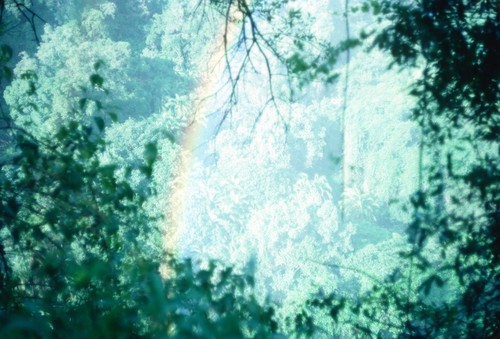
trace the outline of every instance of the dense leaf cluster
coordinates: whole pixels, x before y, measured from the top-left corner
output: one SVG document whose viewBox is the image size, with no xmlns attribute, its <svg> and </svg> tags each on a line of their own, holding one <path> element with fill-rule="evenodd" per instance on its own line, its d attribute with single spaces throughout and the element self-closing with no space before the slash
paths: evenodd
<svg viewBox="0 0 500 339">
<path fill-rule="evenodd" d="M 98 10 L 77 1 L 69 1 L 54 13 L 44 13 L 63 25 L 48 29 L 36 56 L 23 56 L 16 72 L 11 63 L 19 61 L 12 40 L 0 47 L 0 85 L 15 82 L 6 98 L 11 108 L 2 103 L 0 174 L 0 337 L 272 337 L 280 328 L 273 307 L 258 302 L 252 272 L 239 273 L 216 262 L 195 263 L 168 255 L 163 249 L 163 220 L 153 217 L 151 202 L 159 153 L 156 143 L 146 142 L 142 159 L 130 150 L 138 132 L 116 137 L 131 121 L 109 133 L 118 140 L 127 138 L 128 148 L 110 151 L 105 132 L 118 117 L 106 109 L 108 87 L 117 90 L 131 117 L 146 106 L 149 114 L 163 105 L 152 93 L 155 85 L 165 97 L 174 93 L 154 71 L 157 65 L 180 84 L 179 92 L 185 91 L 190 82 L 176 73 L 197 74 L 196 65 L 203 63 L 194 56 L 205 40 L 190 41 L 195 35 L 207 36 L 213 31 L 188 29 L 180 34 L 176 23 L 168 22 L 175 13 L 187 20 L 192 6 L 169 2 L 163 12 L 158 1 L 141 1 L 138 10 L 129 2 L 102 2 Z M 296 336 L 443 337 L 493 337 L 500 329 L 499 223 L 500 187 L 498 131 L 499 122 L 498 101 L 500 14 L 495 1 L 363 1 L 350 12 L 370 13 L 379 19 L 382 28 L 354 39 L 348 38 L 335 47 L 318 41 L 304 26 L 310 23 L 292 1 L 207 1 L 198 5 L 212 4 L 228 26 L 240 23 L 234 54 L 225 34 L 224 48 L 232 97 L 245 70 L 259 60 L 269 80 L 270 101 L 279 110 L 273 66 L 283 69 L 299 89 L 319 80 L 330 84 L 339 75 L 334 65 L 341 54 L 365 43 L 392 56 L 392 67 L 415 70 L 419 76 L 410 89 L 415 103 L 411 118 L 419 125 L 419 166 L 418 189 L 410 198 L 411 220 L 407 229 L 407 240 L 393 271 L 382 279 L 360 269 L 333 264 L 322 269 L 337 278 L 343 270 L 362 276 L 357 289 L 336 281 L 327 281 L 315 266 L 297 269 L 295 251 L 309 259 L 340 260 L 351 244 L 355 226 L 340 228 L 329 184 L 324 176 L 284 182 L 284 198 L 275 193 L 259 207 L 247 198 L 262 190 L 238 184 L 239 177 L 212 176 L 240 189 L 230 191 L 236 201 L 224 201 L 223 195 L 209 192 L 217 205 L 208 214 L 223 227 L 204 229 L 201 247 L 208 238 L 223 239 L 228 258 L 237 253 L 229 236 L 249 226 L 249 240 L 265 255 L 278 248 L 281 254 L 279 265 L 317 274 L 311 280 L 280 270 L 266 283 L 282 294 L 296 280 L 339 289 L 335 294 L 322 293 L 299 307 L 299 315 L 285 315 L 285 328 Z M 379 203 L 353 186 L 343 192 L 346 204 L 356 206 L 346 216 L 358 224 L 372 216 L 383 216 Z M 25 17 L 38 45 L 41 17 L 21 1 L 0 1 L 0 28 L 10 16 L 16 26 Z M 311 124 L 292 114 L 286 124 L 306 146 L 314 143 Z M 86 64 L 86 54 L 75 54 L 75 49 L 96 58 L 102 52 L 116 72 L 123 72 L 119 81 L 102 74 L 104 64 Z M 255 177 L 254 157 L 241 159 L 243 175 Z M 268 152 L 268 159 L 284 163 L 280 170 L 290 165 L 285 151 Z M 371 257 L 383 247 L 365 246 L 351 261 Z M 323 146 L 317 141 L 305 160 L 309 167 Z M 178 116 L 164 118 L 178 131 L 187 125 Z M 246 220 L 227 211 L 248 209 L 253 215 Z M 383 246 L 401 244 L 401 236 L 393 235 Z M 70 60 L 79 74 L 68 72 L 61 64 Z M 230 60 L 241 52 L 241 64 L 233 69 Z M 258 238 L 265 232 L 272 240 L 264 247 Z M 127 153 L 119 165 L 113 161 L 113 154 Z M 164 145 L 176 144 L 169 131 Z M 144 30 L 132 31 L 134 19 Z M 162 138 L 159 127 L 154 133 L 153 141 Z M 328 252 L 316 246 L 319 242 L 329 245 Z M 101 48 L 90 51 L 90 40 Z M 154 16 L 149 33 L 147 17 Z M 182 105 L 172 104 L 171 111 L 180 110 Z M 47 0 L 33 2 L 61 6 Z M 248 144 L 260 148 L 262 140 Z M 88 79 L 92 89 L 81 87 Z M 68 58 L 56 58 L 56 50 Z M 321 221 L 310 218 L 311 210 Z"/>
<path fill-rule="evenodd" d="M 1 165 L 0 186 L 1 208 L 0 269 L 0 336 L 5 337 L 27 336 L 48 337 L 128 337 L 132 336 L 213 337 L 244 336 L 261 337 L 277 331 L 272 309 L 261 305 L 255 298 L 252 291 L 253 281 L 250 275 L 239 275 L 212 262 L 207 268 L 170 258 L 161 250 L 155 250 L 146 240 L 152 238 L 162 239 L 158 223 L 145 215 L 143 207 L 146 197 L 131 188 L 127 181 L 116 179 L 116 166 L 101 164 L 99 158 L 106 146 L 103 140 L 104 121 L 95 117 L 95 124 L 88 126 L 73 121 L 63 125 L 53 139 L 37 138 L 20 129 L 12 130 L 15 135 L 11 156 Z M 146 147 L 144 164 L 139 167 L 146 177 L 150 177 L 157 154 L 155 145 L 151 144 Z M 97 75 L 91 75 L 91 82 L 98 86 L 102 81 L 95 82 Z M 160 265 L 166 273 L 162 278 Z"/>
<path fill-rule="evenodd" d="M 8 124 L 2 132 L 2 155 L 0 165 L 0 337 L 180 337 L 266 337 L 278 331 L 272 308 L 262 305 L 253 294 L 253 280 L 250 274 L 239 274 L 214 262 L 209 262 L 207 267 L 171 257 L 162 250 L 162 222 L 146 212 L 145 206 L 154 187 L 133 187 L 131 176 L 140 172 L 142 185 L 151 186 L 153 171 L 158 155 L 157 144 L 147 143 L 142 160 L 122 167 L 102 159 L 109 144 L 105 140 L 105 126 L 117 121 L 117 115 L 110 111 L 94 92 L 108 93 L 104 77 L 99 72 L 103 63 L 97 62 L 88 77 L 91 88 L 81 88 L 82 97 L 72 99 L 78 103 L 71 115 L 48 131 L 32 131 L 17 124 L 6 114 Z M 30 84 L 20 96 L 24 101 L 15 109 L 24 110 L 23 103 L 35 113 L 40 109 L 35 103 L 39 94 L 38 75 L 30 70 L 18 76 Z M 13 79 L 9 65 L 13 51 L 4 44 L 0 62 L 7 82 Z M 93 116 L 84 119 L 88 105 L 93 107 Z"/>
<path fill-rule="evenodd" d="M 413 85 L 411 93 L 417 99 L 412 118 L 420 125 L 420 168 L 419 189 L 411 198 L 413 218 L 407 229 L 410 249 L 401 253 L 402 266 L 383 282 L 378 282 L 371 291 L 353 300 L 342 297 L 319 299 L 312 302 L 311 306 L 329 309 L 333 318 L 350 323 L 352 331 L 380 337 L 392 336 L 417 337 L 439 336 L 468 337 L 491 337 L 498 333 L 500 321 L 499 268 L 499 231 L 500 177 L 498 158 L 499 95 L 498 88 L 500 51 L 499 46 L 499 13 L 497 4 L 492 1 L 423 1 L 414 2 L 370 1 L 363 6 L 366 11 L 370 9 L 384 20 L 386 26 L 374 35 L 373 46 L 392 54 L 393 64 L 402 67 L 414 67 L 421 70 L 421 76 Z M 348 310 L 346 318 L 337 318 L 341 309 Z"/>
</svg>

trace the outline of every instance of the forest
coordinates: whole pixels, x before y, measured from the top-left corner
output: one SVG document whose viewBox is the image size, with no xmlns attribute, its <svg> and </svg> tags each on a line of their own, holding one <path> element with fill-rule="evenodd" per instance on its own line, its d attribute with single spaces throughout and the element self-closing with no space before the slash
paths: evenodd
<svg viewBox="0 0 500 339">
<path fill-rule="evenodd" d="M 500 100 L 500 7 L 497 1 L 485 0 L 0 0 L 0 338 L 498 338 L 500 334 Z"/>
</svg>

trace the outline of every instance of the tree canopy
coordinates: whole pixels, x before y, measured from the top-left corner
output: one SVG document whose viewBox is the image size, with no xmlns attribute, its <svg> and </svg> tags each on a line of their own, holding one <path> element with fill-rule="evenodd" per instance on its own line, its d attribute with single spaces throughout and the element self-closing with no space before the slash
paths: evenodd
<svg viewBox="0 0 500 339">
<path fill-rule="evenodd" d="M 2 90 L 0 126 L 0 337 L 198 337 L 202 338 L 349 337 L 405 338 L 436 337 L 496 337 L 500 332 L 499 108 L 500 12 L 496 1 L 384 0 L 305 1 L 191 0 L 183 2 L 148 0 L 104 1 L 0 0 L 0 85 Z M 202 141 L 191 149 L 193 139 Z"/>
</svg>

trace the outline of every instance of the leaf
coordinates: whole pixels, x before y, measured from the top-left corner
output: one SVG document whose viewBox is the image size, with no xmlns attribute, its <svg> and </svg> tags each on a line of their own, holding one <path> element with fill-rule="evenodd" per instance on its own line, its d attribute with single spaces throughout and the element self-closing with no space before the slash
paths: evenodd
<svg viewBox="0 0 500 339">
<path fill-rule="evenodd" d="M 95 72 L 97 72 L 104 63 L 102 60 L 98 60 L 98 61 L 94 63 L 93 67 Z"/>
<path fill-rule="evenodd" d="M 12 49 L 10 46 L 3 44 L 0 48 L 1 55 L 0 56 L 0 62 L 6 63 L 7 62 L 12 58 Z"/>
<path fill-rule="evenodd" d="M 26 156 L 28 160 L 36 160 L 36 159 L 38 155 L 38 145 L 32 142 L 26 141 L 24 141 L 19 143 L 19 147 L 21 150 L 24 156 Z"/>
<path fill-rule="evenodd" d="M 67 128 L 63 126 L 63 127 L 60 128 L 56 135 L 57 140 L 60 141 L 61 141 L 67 138 L 69 134 L 69 132 Z"/>
<path fill-rule="evenodd" d="M 145 145 L 144 156 L 146 163 L 150 166 L 154 163 L 157 157 L 158 152 L 156 143 L 152 142 L 149 143 Z"/>
<path fill-rule="evenodd" d="M 73 132 L 77 130 L 79 125 L 78 122 L 74 121 L 70 121 L 70 123 L 68 125 L 68 130 L 71 132 Z"/>
<path fill-rule="evenodd" d="M 370 1 L 372 8 L 374 16 L 375 15 L 381 14 L 382 6 L 379 1 L 373 0 L 371 1 Z"/>
<path fill-rule="evenodd" d="M 103 165 L 105 166 L 100 166 L 99 169 L 100 172 L 103 176 L 104 177 L 109 179 L 114 177 L 117 166 L 115 165 Z"/>
<path fill-rule="evenodd" d="M 10 67 L 4 66 L 3 68 L 5 76 L 8 81 L 11 81 L 13 78 L 13 73 Z"/>
<path fill-rule="evenodd" d="M 331 84 L 337 80 L 339 76 L 339 74 L 337 73 L 333 73 L 335 74 L 330 75 L 325 79 L 326 83 Z"/>
<path fill-rule="evenodd" d="M 152 167 L 150 166 L 140 166 L 140 168 L 139 168 L 142 173 L 148 177 L 151 177 L 152 173 Z"/>
<path fill-rule="evenodd" d="M 338 304 L 332 307 L 330 311 L 330 316 L 336 323 L 338 320 L 338 316 L 340 312 L 345 306 L 345 299 L 341 299 L 338 303 Z"/>
<path fill-rule="evenodd" d="M 92 74 L 90 77 L 90 81 L 92 85 L 97 87 L 101 88 L 104 82 L 104 80 L 100 75 L 96 74 Z"/>
<path fill-rule="evenodd" d="M 9 199 L 5 205 L 0 207 L 4 207 L 1 210 L 4 217 L 7 221 L 13 221 L 17 215 L 19 208 L 20 207 L 15 198 L 9 198 Z"/>
<path fill-rule="evenodd" d="M 167 138 L 171 143 L 175 143 L 175 139 L 176 140 L 174 135 L 172 134 L 173 133 L 167 132 L 165 133 Z"/>
<path fill-rule="evenodd" d="M 110 118 L 113 122 L 117 122 L 118 118 L 117 114 L 113 112 L 108 112 L 108 114 Z"/>
<path fill-rule="evenodd" d="M 53 225 L 57 223 L 59 218 L 59 215 L 60 211 L 54 208 L 52 208 L 47 211 L 45 215 L 45 219 L 48 224 Z"/>
<path fill-rule="evenodd" d="M 83 98 L 79 100 L 79 108 L 82 110 L 85 106 L 87 102 L 88 99 L 87 98 Z"/>
<path fill-rule="evenodd" d="M 287 60 L 291 68 L 292 72 L 296 73 L 300 73 L 304 72 L 310 68 L 310 67 L 306 61 L 298 54 L 295 54 Z"/>
<path fill-rule="evenodd" d="M 94 120 L 98 128 L 101 132 L 105 129 L 105 123 L 103 118 L 101 117 L 94 117 Z"/>
<path fill-rule="evenodd" d="M 34 83 L 35 82 L 30 81 L 29 84 L 29 90 L 27 92 L 28 95 L 34 95 L 36 92 L 36 87 Z M 33 106 L 36 106 L 34 103 Z"/>
</svg>

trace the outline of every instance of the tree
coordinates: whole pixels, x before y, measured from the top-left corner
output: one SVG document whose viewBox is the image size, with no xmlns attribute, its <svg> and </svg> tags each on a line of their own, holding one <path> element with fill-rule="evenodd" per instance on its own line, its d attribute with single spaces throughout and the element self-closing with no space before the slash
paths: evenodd
<svg viewBox="0 0 500 339">
<path fill-rule="evenodd" d="M 332 318 L 350 322 L 352 330 L 379 336 L 393 335 L 413 337 L 450 335 L 454 336 L 491 337 L 498 333 L 500 309 L 499 282 L 498 209 L 500 200 L 497 132 L 498 128 L 498 62 L 499 58 L 498 37 L 498 9 L 492 1 L 427 1 L 409 2 L 371 1 L 363 4 L 361 8 L 380 16 L 387 24 L 373 35 L 373 47 L 389 52 L 393 59 L 392 65 L 402 67 L 416 67 L 422 74 L 412 87 L 411 93 L 417 100 L 411 117 L 420 125 L 420 169 L 418 189 L 411 198 L 413 217 L 407 231 L 410 248 L 402 253 L 401 261 L 407 265 L 398 269 L 383 282 L 378 283 L 367 293 L 350 303 L 343 297 L 312 300 L 311 306 L 329 308 Z M 340 309 L 349 309 L 347 318 L 338 318 Z"/>
<path fill-rule="evenodd" d="M 0 162 L 0 337 L 58 336 L 69 337 L 79 336 L 88 337 L 136 336 L 177 337 L 197 337 L 209 335 L 214 337 L 241 336 L 257 337 L 270 336 L 277 331 L 272 308 L 259 303 L 253 294 L 253 279 L 250 273 L 237 273 L 215 262 L 209 262 L 206 268 L 190 261 L 176 259 L 163 250 L 161 220 L 153 218 L 146 205 L 152 198 L 154 169 L 158 153 L 156 142 L 146 142 L 142 160 L 135 154 L 132 161 L 120 166 L 108 152 L 108 143 L 105 139 L 106 126 L 117 122 L 117 116 L 106 103 L 108 91 L 101 60 L 93 66 L 75 62 L 88 71 L 81 72 L 81 86 L 65 93 L 68 105 L 57 106 L 60 95 L 41 95 L 51 91 L 50 85 L 39 86 L 50 78 L 39 69 L 19 69 L 13 74 L 18 86 L 10 87 L 16 99 L 10 101 L 7 129 L 11 137 Z M 172 135 L 159 132 L 159 127 L 150 132 L 163 147 L 175 146 Z M 5 65 L 13 53 L 5 45 L 1 61 L 3 70 L 10 71 Z M 183 124 L 168 115 L 164 118 L 175 132 Z M 53 63 L 61 60 L 49 60 L 46 66 L 56 72 L 62 69 Z M 45 46 L 40 55 L 50 58 L 53 49 Z M 70 24 L 55 28 L 61 32 L 73 32 Z M 98 13 L 93 13 L 97 24 L 103 23 Z M 104 34 L 100 26 L 92 34 Z M 67 85 L 59 79 L 51 84 Z M 33 125 L 35 114 L 41 118 Z M 97 28 L 92 23 L 85 28 Z M 134 176 L 140 176 L 137 186 Z M 84 84 L 90 80 L 90 88 Z"/>
<path fill-rule="evenodd" d="M 105 126 L 103 118 L 96 116 L 92 125 L 71 121 L 61 126 L 53 138 L 34 136 L 15 125 L 13 131 L 15 135 L 12 155 L 1 164 L 0 181 L 0 279 L 0 335 L 5 337 L 30 336 L 51 336 L 74 337 L 76 328 L 82 337 L 141 336 L 197 337 L 209 335 L 214 337 L 241 336 L 259 337 L 268 336 L 277 331 L 272 307 L 261 305 L 253 295 L 253 277 L 249 274 L 238 274 L 214 262 L 209 262 L 207 267 L 201 267 L 188 260 L 176 260 L 162 250 L 159 222 L 148 217 L 144 209 L 145 195 L 127 183 L 133 168 L 128 166 L 123 179 L 117 179 L 117 165 L 103 164 L 100 159 L 106 147 L 103 136 Z M 135 165 L 146 178 L 151 177 L 157 153 L 156 144 L 148 143 L 145 149 L 143 163 Z M 160 274 L 161 264 L 165 275 Z M 150 239 L 156 239 L 156 246 Z"/>
<path fill-rule="evenodd" d="M 183 155 L 176 138 L 194 117 L 186 93 L 197 80 L 206 54 L 197 52 L 209 41 L 217 41 L 217 26 L 206 25 L 179 30 L 172 16 L 188 17 L 192 8 L 223 26 L 218 56 L 226 64 L 226 100 L 215 139 L 231 146 L 218 154 L 233 165 L 224 174 L 197 172 L 222 186 L 199 186 L 217 205 L 206 212 L 214 226 L 206 236 L 230 248 L 250 242 L 265 256 L 274 248 L 281 251 L 275 262 L 298 266 L 312 278 L 306 280 L 285 269 L 283 276 L 271 275 L 267 282 L 282 293 L 289 285 L 314 281 L 327 290 L 300 307 L 298 316 L 290 315 L 284 328 L 293 335 L 367 335 L 383 337 L 460 336 L 494 336 L 499 327 L 498 210 L 499 201 L 498 144 L 498 10 L 493 1 L 359 1 L 346 15 L 369 12 L 381 21 L 378 29 L 333 45 L 310 33 L 314 23 L 308 16 L 314 11 L 290 1 L 203 0 L 180 5 L 170 1 L 162 12 L 158 1 L 57 2 L 48 0 L 43 3 L 59 7 L 54 16 L 59 26 L 46 29 L 36 54 L 25 54 L 13 73 L 10 68 L 15 49 L 3 45 L 0 60 L 5 84 L 15 80 L 7 92 L 6 129 L 0 167 L 0 336 L 71 336 L 78 327 L 82 336 L 163 336 L 266 337 L 279 332 L 274 309 L 253 293 L 255 285 L 250 271 L 228 269 L 212 261 L 197 263 L 169 256 L 162 250 L 163 222 L 155 213 L 157 183 L 165 181 L 164 193 L 176 184 L 167 177 L 178 169 L 168 161 Z M 344 79 L 352 79 L 351 50 L 364 43 L 391 54 L 393 68 L 405 69 L 418 77 L 411 90 L 415 104 L 411 117 L 420 130 L 407 145 L 396 148 L 400 154 L 419 148 L 417 190 L 410 198 L 411 216 L 406 241 L 386 230 L 379 235 L 380 243 L 367 245 L 352 235 L 354 227 L 339 228 L 330 179 L 315 166 L 325 147 L 323 136 L 339 128 L 324 106 L 339 107 L 337 98 L 328 97 L 314 104 L 318 82 L 332 83 L 341 71 L 333 66 L 343 51 L 348 54 Z M 374 187 L 380 172 L 370 168 L 372 158 L 348 151 L 345 143 L 342 147 L 344 170 L 350 161 L 365 168 L 351 171 L 353 182 L 370 175 L 361 187 L 346 185 L 344 204 L 357 214 L 350 222 L 380 231 L 379 222 L 365 222 L 373 216 L 391 219 L 395 215 L 381 212 L 395 193 L 377 189 L 368 197 L 365 187 Z M 372 152 L 390 149 L 383 144 L 370 144 L 372 129 L 399 130 L 407 121 L 390 128 L 381 114 L 371 125 L 352 114 L 360 109 L 345 96 L 351 91 L 345 85 L 342 123 L 357 119 L 357 131 L 342 127 L 343 137 Z M 321 269 L 300 266 L 293 250 L 293 239 L 303 240 L 298 249 L 301 255 L 318 258 Z M 113 123 L 117 103 L 128 107 L 127 117 L 144 110 L 149 117 Z M 157 65 L 172 77 L 175 66 L 177 89 L 167 88 L 155 73 Z M 402 249 L 400 259 L 378 264 L 386 247 Z M 135 30 L 112 25 L 116 22 L 138 21 L 147 29 Z M 237 103 L 253 107 L 252 114 L 234 118 Z M 255 163 L 277 161 L 278 169 L 256 170 Z M 350 248 L 351 237 L 362 250 L 343 257 L 338 253 Z M 250 93 L 244 86 L 257 79 L 263 90 Z M 260 175 L 277 179 L 269 184 L 269 192 L 262 189 Z M 57 55 L 59 50 L 72 66 L 68 75 Z M 241 243 L 231 244 L 228 236 L 239 232 L 245 235 Z M 282 173 L 292 166 L 302 167 L 307 175 Z M 10 1 L 11 9 L 33 10 L 23 2 Z M 349 279 L 361 275 L 354 284 L 325 278 L 335 276 Z M 306 147 L 296 160 L 290 161 L 291 150 Z M 360 262 L 374 266 L 367 270 L 349 266 Z M 277 141 L 292 132 L 287 148 Z M 256 238 L 267 227 L 268 243 Z M 403 185 L 395 180 L 385 188 L 395 190 Z M 329 252 L 318 247 L 319 241 L 330 245 Z M 226 192 L 236 198 L 230 202 L 222 198 Z M 207 218 L 194 214 L 192 218 L 207 223 Z M 247 150 L 247 157 L 234 156 L 242 149 Z M 389 173 L 403 172 L 397 163 Z M 335 242 L 334 236 L 346 241 L 345 247 Z M 240 185 L 240 177 L 253 179 Z M 297 103 L 303 93 L 306 104 Z M 165 156 L 160 167 L 155 160 Z M 324 318 L 317 309 L 327 310 Z M 235 174 L 235 163 L 242 169 Z M 84 88 L 90 78 L 91 88 Z"/>
</svg>

